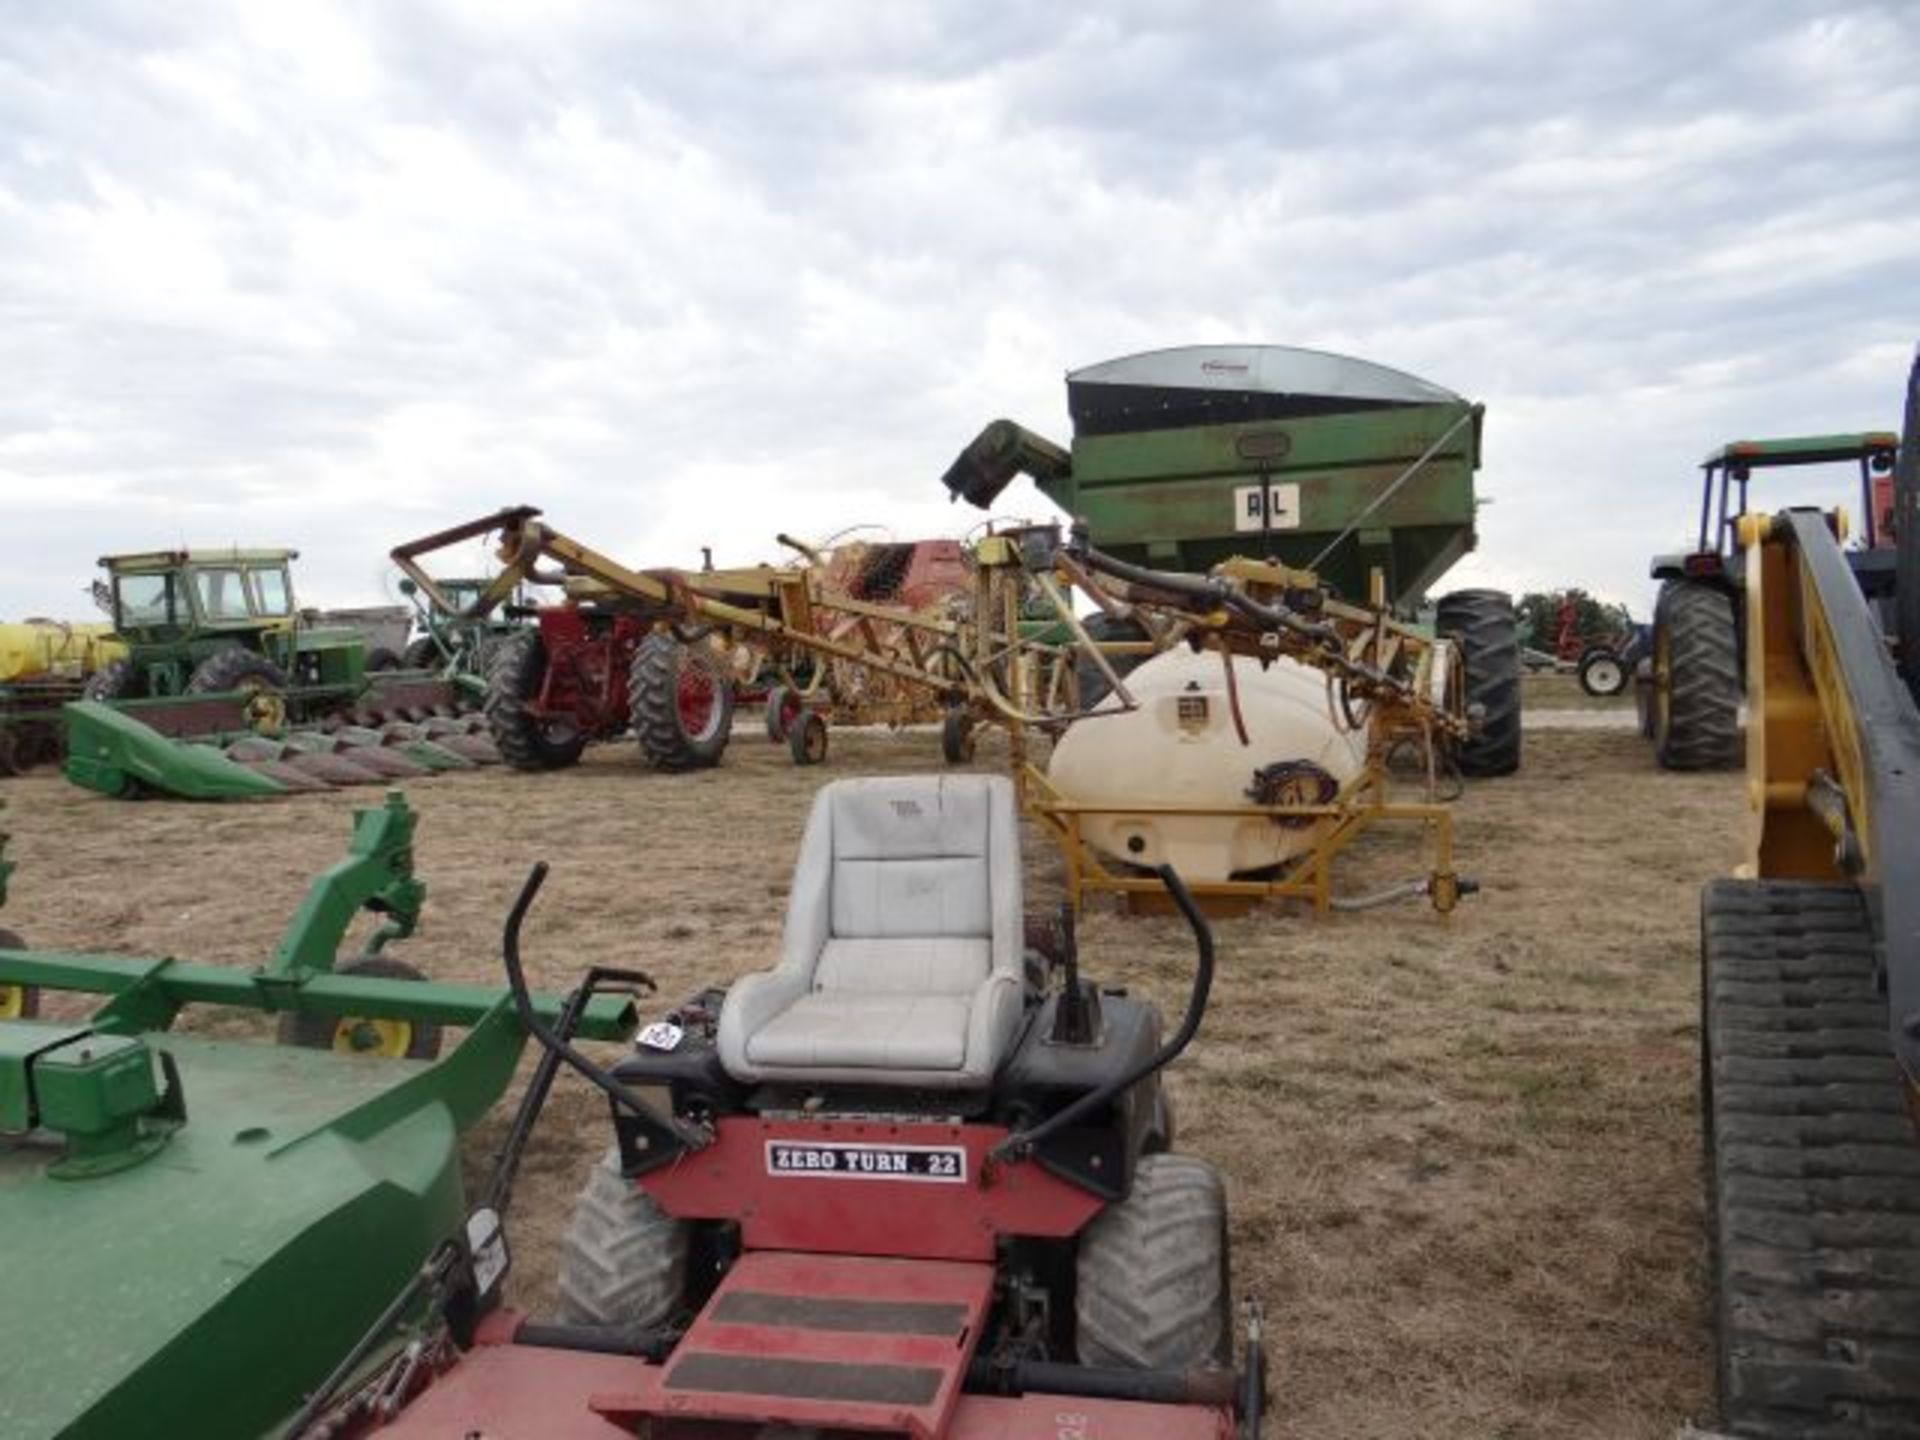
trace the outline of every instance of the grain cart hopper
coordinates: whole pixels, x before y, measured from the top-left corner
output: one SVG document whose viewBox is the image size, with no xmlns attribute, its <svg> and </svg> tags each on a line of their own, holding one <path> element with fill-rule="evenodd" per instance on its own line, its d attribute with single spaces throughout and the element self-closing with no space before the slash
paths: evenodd
<svg viewBox="0 0 1920 1440">
<path fill-rule="evenodd" d="M 1124 357 L 1069 373 L 1070 450 L 1003 419 L 990 424 L 951 465 L 943 481 L 953 496 L 989 508 L 1017 474 L 1029 474 L 1047 497 L 1085 525 L 1093 545 L 1120 561 L 1165 570 L 1203 572 L 1233 557 L 1252 557 L 1310 573 L 1337 598 L 1352 604 L 1383 603 L 1409 620 L 1445 571 L 1476 545 L 1474 474 L 1479 464 L 1483 407 L 1416 377 L 1354 358 L 1278 346 L 1189 346 Z M 1464 651 L 1467 699 L 1479 714 L 1478 729 L 1457 749 L 1460 769 L 1470 775 L 1506 775 L 1520 762 L 1519 651 L 1511 599 L 1501 592 L 1469 589 L 1439 598 L 1434 623 Z M 1101 638 L 1142 648 L 1139 628 L 1109 617 L 1097 626 Z"/>
<path fill-rule="evenodd" d="M 491 1239 L 477 1250 L 455 1231 L 422 1282 L 389 1309 L 394 1338 L 377 1328 L 341 1364 L 288 1437 L 478 1437 L 543 1440 L 626 1434 L 668 1440 L 881 1436 L 954 1440 L 1257 1440 L 1265 1395 L 1257 1306 L 1236 1369 L 1225 1185 L 1210 1163 L 1178 1151 L 1161 1075 L 1199 1033 L 1214 971 L 1211 935 L 1172 870 L 1160 879 L 1195 931 L 1199 957 L 1183 1018 L 1164 1040 L 1156 1006 L 1082 978 L 1069 925 L 1054 930 L 1048 955 L 1026 949 L 1016 799 L 1005 778 L 964 775 L 839 781 L 818 792 L 794 875 L 779 966 L 699 995 L 642 1033 L 639 1049 L 607 1070 L 526 1017 L 549 1050 L 610 1098 L 613 1141 L 587 1181 L 561 1258 L 561 1318 L 529 1319 L 500 1306 L 498 1278 L 509 1259 L 494 1210 L 476 1228 Z M 519 987 L 519 929 L 545 869 L 535 868 L 502 946 Z M 370 1372 L 360 1355 L 383 1343 L 404 1358 Z"/>
<path fill-rule="evenodd" d="M 1727 443 L 1703 460 L 1698 532 L 1689 552 L 1656 556 L 1650 571 L 1659 584 L 1650 654 L 1639 661 L 1635 679 L 1642 733 L 1653 742 L 1660 765 L 1680 771 L 1738 766 L 1742 755 L 1738 713 L 1742 695 L 1740 617 L 1745 554 L 1736 542 L 1736 526 L 1747 511 L 1752 472 L 1844 463 L 1858 470 L 1863 545 L 1847 550 L 1847 562 L 1867 596 L 1877 603 L 1890 593 L 1894 573 L 1890 477 L 1900 437 L 1884 431 Z"/>
<path fill-rule="evenodd" d="M 1842 518 L 1810 509 L 1735 516 L 1748 700 L 1747 779 L 1750 844 L 1741 878 L 1713 880 L 1702 894 L 1703 1096 L 1720 1396 L 1725 1428 L 1737 1436 L 1845 1439 L 1920 1434 L 1920 1069 L 1920 635 L 1920 361 L 1915 361 L 1892 485 L 1895 547 L 1874 554 L 1880 605 L 1863 590 L 1859 553 L 1845 550 Z"/>
<path fill-rule="evenodd" d="M 294 605 L 289 566 L 297 551 L 237 550 L 159 552 L 106 558 L 116 636 L 127 653 L 96 671 L 86 683 L 84 701 L 66 706 L 68 779 L 111 796 L 158 794 L 198 799 L 247 797 L 350 784 L 377 784 L 498 761 L 478 716 L 467 713 L 457 688 L 429 672 L 369 671 L 367 641 L 356 629 L 308 624 Z"/>
<path fill-rule="evenodd" d="M 132 1435 L 257 1437 L 282 1424 L 465 1212 L 458 1141 L 512 1080 L 527 1031 L 513 998 L 494 988 L 423 981 L 385 948 L 412 931 L 425 891 L 411 871 L 414 818 L 397 794 L 356 816 L 349 855 L 316 880 L 271 958 L 254 970 L 165 959 L 0 949 L 0 984 L 102 994 L 106 1001 L 86 1019 L 0 1020 L 0 1222 L 9 1238 L 6 1383 L 0 1385 L 0 1433 L 20 1439 L 113 1440 Z M 631 1033 L 631 1001 L 529 999 L 542 1024 L 608 1040 Z M 172 1029 L 181 1010 L 218 1005 L 278 1015 L 285 1044 L 277 1046 Z M 365 956 L 335 966 L 350 924 L 363 908 L 381 919 Z M 465 1039 L 436 1061 L 433 1036 L 444 1025 L 468 1027 Z"/>
</svg>

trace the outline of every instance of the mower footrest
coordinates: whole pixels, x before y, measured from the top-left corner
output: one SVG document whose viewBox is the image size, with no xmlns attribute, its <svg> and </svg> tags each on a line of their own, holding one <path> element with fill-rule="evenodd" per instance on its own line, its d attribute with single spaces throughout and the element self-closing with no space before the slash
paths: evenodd
<svg viewBox="0 0 1920 1440">
<path fill-rule="evenodd" d="M 645 1393 L 596 1397 L 595 1408 L 614 1419 L 651 1417 L 853 1430 L 931 1440 L 945 1432 L 993 1292 L 993 1268 L 990 1264 L 752 1252 L 739 1259 Z"/>
</svg>

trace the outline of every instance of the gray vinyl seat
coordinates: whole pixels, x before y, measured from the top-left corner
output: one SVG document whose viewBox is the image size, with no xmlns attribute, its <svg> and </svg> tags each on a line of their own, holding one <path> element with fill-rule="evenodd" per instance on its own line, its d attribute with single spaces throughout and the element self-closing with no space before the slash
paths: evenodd
<svg viewBox="0 0 1920 1440">
<path fill-rule="evenodd" d="M 1019 841 L 1013 788 L 1003 776 L 947 775 L 842 780 L 819 790 L 803 836 L 777 966 L 736 982 L 723 1004 L 717 1037 L 721 1063 L 742 1082 L 811 1082 L 965 1090 L 988 1085 L 1018 1029 L 1023 1009 L 1023 918 Z"/>
</svg>

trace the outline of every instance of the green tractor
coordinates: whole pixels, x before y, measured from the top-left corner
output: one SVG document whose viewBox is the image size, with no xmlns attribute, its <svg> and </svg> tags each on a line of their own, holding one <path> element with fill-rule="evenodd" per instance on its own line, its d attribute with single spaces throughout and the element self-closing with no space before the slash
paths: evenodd
<svg viewBox="0 0 1920 1440">
<path fill-rule="evenodd" d="M 1748 490 L 1754 471 L 1843 464 L 1856 468 L 1864 524 L 1859 544 L 1846 552 L 1848 563 L 1869 601 L 1882 607 L 1893 593 L 1892 475 L 1900 438 L 1892 432 L 1862 432 L 1727 443 L 1704 459 L 1698 530 L 1691 551 L 1654 557 L 1650 575 L 1660 582 L 1649 654 L 1637 663 L 1635 681 L 1641 731 L 1653 743 L 1659 765 L 1672 770 L 1728 769 L 1742 765 L 1745 753 L 1738 716 L 1743 693 L 1741 619 L 1744 557 L 1734 538 L 1737 521 L 1748 512 Z"/>
<path fill-rule="evenodd" d="M 103 667 L 86 684 L 85 699 L 108 701 L 245 693 L 253 728 L 276 732 L 288 721 L 351 701 L 365 687 L 369 652 L 363 635 L 352 629 L 306 625 L 296 608 L 289 569 L 298 552 L 284 549 L 231 549 L 151 552 L 102 558 L 109 576 L 115 632 L 130 654 Z"/>
</svg>

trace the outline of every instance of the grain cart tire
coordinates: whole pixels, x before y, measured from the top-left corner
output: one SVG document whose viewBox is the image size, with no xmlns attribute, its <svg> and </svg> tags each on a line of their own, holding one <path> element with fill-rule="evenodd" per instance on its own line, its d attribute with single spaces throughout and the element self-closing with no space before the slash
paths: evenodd
<svg viewBox="0 0 1920 1440">
<path fill-rule="evenodd" d="M 1733 768 L 1743 763 L 1744 751 L 1738 716 L 1741 695 L 1740 656 L 1731 598 L 1716 586 L 1689 581 L 1670 581 L 1663 585 L 1656 605 L 1653 670 L 1653 738 L 1660 766 L 1685 771 Z"/>
<path fill-rule="evenodd" d="M 719 765 L 729 740 L 734 698 L 732 679 L 716 654 L 704 644 L 684 644 L 669 634 L 655 632 L 642 641 L 632 661 L 629 678 L 629 719 L 644 760 L 659 770 L 677 772 Z"/>
<path fill-rule="evenodd" d="M 1914 1145 L 1905 1082 L 1890 1048 L 1887 999 L 1875 982 L 1875 931 L 1862 893 L 1852 884 L 1724 880 L 1711 881 L 1702 895 L 1702 1103 L 1712 1314 L 1722 1421 L 1730 1434 L 1785 1440 L 1849 1440 L 1920 1435 L 1920 1394 L 1913 1357 L 1920 1349 L 1920 1157 Z"/>
<path fill-rule="evenodd" d="M 681 1304 L 686 1292 L 690 1226 L 663 1213 L 647 1193 L 621 1174 L 619 1149 L 615 1145 L 596 1164 L 580 1194 L 563 1241 L 558 1280 L 563 1320 L 574 1323 L 647 1329 L 665 1322 Z"/>
<path fill-rule="evenodd" d="M 1136 622 L 1100 613 L 1085 620 L 1084 627 L 1089 637 L 1097 642 L 1145 641 L 1150 638 L 1146 630 Z M 1112 690 L 1105 675 L 1090 658 L 1082 654 L 1076 660 L 1075 670 L 1080 710 L 1090 710 Z M 1129 654 L 1106 656 L 1114 672 L 1123 678 L 1150 656 Z"/>
<path fill-rule="evenodd" d="M 0 1020 L 31 1019 L 38 1015 L 40 1007 L 40 989 L 36 986 L 0 984 Z M 27 944 L 17 933 L 0 928 L 0 950 L 25 950 Z"/>
<path fill-rule="evenodd" d="M 973 761 L 975 753 L 976 719 L 965 707 L 951 707 L 946 712 L 942 726 L 942 751 L 944 759 L 951 765 L 967 765 Z"/>
<path fill-rule="evenodd" d="M 521 771 L 544 771 L 568 767 L 578 762 L 588 740 L 577 728 L 539 718 L 528 710 L 527 701 L 539 691 L 547 666 L 547 653 L 538 630 L 528 630 L 512 636 L 497 649 L 487 670 L 488 693 L 483 707 L 494 742 L 508 765 Z"/>
<path fill-rule="evenodd" d="M 278 1043 L 299 1047 L 332 1050 L 339 1053 L 419 1060 L 436 1059 L 442 1047 L 442 1033 L 440 1025 L 414 1021 L 297 1013 L 283 1014 L 278 1026 Z M 426 978 L 422 972 L 405 962 L 378 954 L 367 954 L 337 966 L 335 974 L 421 982 Z"/>
<path fill-rule="evenodd" d="M 1593 698 L 1610 698 L 1621 694 L 1631 682 L 1631 669 L 1612 648 L 1605 646 L 1591 647 L 1581 658 L 1578 667 L 1578 681 L 1584 693 Z"/>
<path fill-rule="evenodd" d="M 249 725 L 258 732 L 269 733 L 284 730 L 287 720 L 287 707 L 284 693 L 287 683 L 286 675 L 264 656 L 239 646 L 230 646 L 214 652 L 196 666 L 183 691 L 189 695 L 243 692 L 250 696 L 247 707 Z"/>
<path fill-rule="evenodd" d="M 1221 1178 L 1211 1164 L 1191 1156 L 1152 1153 L 1139 1159 L 1127 1198 L 1109 1206 L 1082 1232 L 1076 1265 L 1076 1351 L 1081 1364 L 1136 1369 L 1189 1369 L 1213 1363 L 1231 1364 L 1232 1326 L 1226 1206 Z"/>
<path fill-rule="evenodd" d="M 130 659 L 121 658 L 111 661 L 90 675 L 83 684 L 82 698 L 92 701 L 106 702 L 136 697 L 139 688 L 137 674 Z"/>
<path fill-rule="evenodd" d="M 1521 649 L 1512 601 L 1504 591 L 1477 589 L 1454 592 L 1437 601 L 1437 632 L 1459 643 L 1466 671 L 1465 692 L 1469 708 L 1478 707 L 1482 718 L 1475 736 L 1458 748 L 1457 759 L 1461 773 L 1472 778 L 1510 775 L 1519 768 L 1521 755 Z"/>
</svg>

